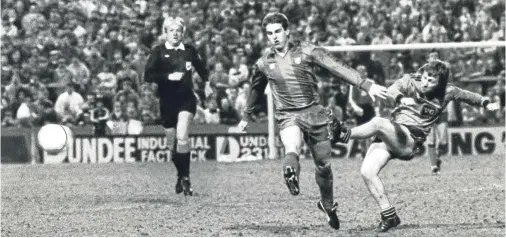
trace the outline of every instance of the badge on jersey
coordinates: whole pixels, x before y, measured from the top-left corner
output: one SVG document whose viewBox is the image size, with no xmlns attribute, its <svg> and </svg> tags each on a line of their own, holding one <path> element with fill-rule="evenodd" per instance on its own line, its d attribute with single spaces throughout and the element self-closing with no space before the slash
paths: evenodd
<svg viewBox="0 0 506 238">
<path fill-rule="evenodd" d="M 422 105 L 421 111 L 421 115 L 424 116 L 428 116 L 432 117 L 432 116 L 436 115 L 437 111 L 437 107 L 436 109 L 434 106 L 426 104 Z"/>
<path fill-rule="evenodd" d="M 294 59 L 294 63 L 296 64 L 300 64 L 302 60 L 301 57 L 297 57 L 295 58 Z"/>
<path fill-rule="evenodd" d="M 165 58 L 169 58 L 171 56 L 169 54 L 165 54 L 164 56 Z"/>
<path fill-rule="evenodd" d="M 186 65 L 186 70 L 190 70 L 192 66 L 191 62 L 188 62 L 187 60 Z"/>
</svg>

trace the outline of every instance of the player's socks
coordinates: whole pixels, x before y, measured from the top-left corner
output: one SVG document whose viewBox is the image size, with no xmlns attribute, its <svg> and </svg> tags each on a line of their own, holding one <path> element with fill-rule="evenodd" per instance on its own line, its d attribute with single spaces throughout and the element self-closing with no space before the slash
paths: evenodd
<svg viewBox="0 0 506 238">
<path fill-rule="evenodd" d="M 193 190 L 191 186 L 191 184 L 189 176 L 190 172 L 190 153 L 178 153 L 180 152 L 176 153 L 181 165 L 181 170 L 179 174 L 180 175 L 182 187 L 183 187 L 184 195 L 188 195 L 192 196 L 193 194 Z"/>
<path fill-rule="evenodd" d="M 182 176 L 182 165 L 181 154 L 177 153 L 173 153 L 172 157 L 172 161 L 176 167 L 178 179 L 179 178 Z"/>
<path fill-rule="evenodd" d="M 439 174 L 440 170 L 440 166 L 441 162 L 439 158 L 438 157 L 436 149 L 434 145 L 428 145 L 428 152 L 431 164 L 431 170 L 433 174 Z"/>
<path fill-rule="evenodd" d="M 325 210 L 330 210 L 333 206 L 333 175 L 332 171 L 331 166 L 329 163 L 328 165 L 322 168 L 317 168 L 315 174 L 315 178 L 320 190 L 321 198 L 321 202 Z"/>
<path fill-rule="evenodd" d="M 180 162 L 181 166 L 180 176 L 183 177 L 188 177 L 190 173 L 190 153 L 176 153 Z"/>
<path fill-rule="evenodd" d="M 438 157 L 439 157 L 448 153 L 448 144 L 446 143 L 440 143 L 438 147 L 437 153 Z"/>
<path fill-rule="evenodd" d="M 177 172 L 177 179 L 175 187 L 175 190 L 176 194 L 179 194 L 183 192 L 183 187 L 181 182 L 182 180 L 182 168 L 181 170 L 182 165 L 182 161 L 180 158 L 181 155 L 178 153 L 174 153 L 172 157 L 172 161 L 174 164 L 176 168 Z"/>
<path fill-rule="evenodd" d="M 381 216 L 385 217 L 386 218 L 391 218 L 395 216 L 396 215 L 396 211 L 394 207 L 390 206 L 390 207 L 381 211 Z"/>
<path fill-rule="evenodd" d="M 378 230 L 382 232 L 385 232 L 394 227 L 398 226 L 401 222 L 399 217 L 397 215 L 394 207 L 390 207 L 381 211 L 381 221 L 379 225 Z"/>
<path fill-rule="evenodd" d="M 289 190 L 292 195 L 297 195 L 300 193 L 299 182 L 300 166 L 299 161 L 299 157 L 296 153 L 290 152 L 285 154 L 285 156 L 283 160 L 283 170 L 285 182 Z"/>
<path fill-rule="evenodd" d="M 289 153 L 286 153 L 284 158 L 283 161 L 283 168 L 285 168 L 288 166 L 289 166 L 295 169 L 297 174 L 297 177 L 300 173 L 300 168 L 299 159 L 299 155 L 295 153 L 291 152 L 287 152 Z"/>
</svg>

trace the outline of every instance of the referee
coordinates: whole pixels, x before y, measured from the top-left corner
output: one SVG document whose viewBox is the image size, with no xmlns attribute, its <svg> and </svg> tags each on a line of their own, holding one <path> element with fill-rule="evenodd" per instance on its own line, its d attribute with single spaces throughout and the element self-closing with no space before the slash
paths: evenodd
<svg viewBox="0 0 506 238">
<path fill-rule="evenodd" d="M 150 83 L 156 83 L 158 87 L 160 109 L 162 124 L 166 132 L 168 147 L 172 152 L 172 160 L 178 172 L 177 182 L 175 188 L 176 194 L 183 193 L 192 196 L 193 192 L 191 185 L 189 176 L 190 164 L 190 152 L 189 127 L 196 111 L 196 97 L 193 91 L 192 74 L 192 65 L 199 75 L 206 83 L 205 91 L 206 97 L 213 93 L 209 83 L 208 78 L 209 74 L 205 64 L 193 46 L 187 44 L 183 44 L 182 40 L 185 30 L 184 20 L 180 17 L 167 19 L 163 25 L 163 33 L 166 38 L 165 43 L 158 45 L 154 47 L 148 59 L 145 69 L 144 80 Z"/>
</svg>

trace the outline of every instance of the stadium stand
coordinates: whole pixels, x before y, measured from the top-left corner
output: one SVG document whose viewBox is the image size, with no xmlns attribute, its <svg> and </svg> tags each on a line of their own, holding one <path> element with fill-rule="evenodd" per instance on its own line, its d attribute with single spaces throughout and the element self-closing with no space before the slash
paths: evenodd
<svg viewBox="0 0 506 238">
<path fill-rule="evenodd" d="M 88 113 L 97 95 L 104 99 L 114 118 L 134 118 L 146 124 L 157 124 L 158 108 L 154 87 L 142 81 L 144 65 L 151 47 L 162 41 L 161 26 L 167 16 L 179 16 L 184 18 L 187 25 L 186 40 L 197 47 L 211 70 L 211 80 L 219 85 L 212 97 L 205 99 L 203 91 L 204 85 L 198 76 L 193 77 L 196 91 L 200 97 L 198 109 L 195 119 L 195 123 L 237 123 L 239 113 L 244 106 L 248 77 L 252 66 L 267 46 L 259 21 L 266 13 L 277 11 L 285 13 L 292 22 L 292 38 L 306 40 L 322 46 L 380 44 L 505 40 L 504 1 L 481 1 L 459 0 L 450 1 L 372 0 L 350 0 L 346 1 L 316 0 L 236 1 L 232 0 L 214 1 L 197 0 L 189 1 L 134 0 L 24 1 L 2 0 L 1 54 L 2 96 L 1 111 L 2 127 L 26 127 L 39 126 L 48 121 L 58 121 L 67 125 L 82 126 L 90 123 Z M 505 61 L 504 48 L 443 50 L 440 55 L 455 66 L 453 83 L 490 96 L 495 101 L 501 101 L 502 109 L 494 115 L 484 115 L 462 104 L 454 117 L 457 124 L 504 123 L 504 101 L 505 95 L 504 76 Z M 336 56 L 354 67 L 364 64 L 370 78 L 386 84 L 406 73 L 414 72 L 426 59 L 427 51 L 403 51 L 399 52 L 347 52 Z M 349 109 L 346 102 L 347 87 L 341 87 L 338 79 L 329 78 L 322 70 L 321 75 L 321 100 L 345 120 Z M 388 115 L 388 105 L 377 104 L 377 110 L 383 115 Z M 265 121 L 266 109 L 258 115 L 257 120 Z M 472 80 L 478 78 L 487 80 Z"/>
</svg>

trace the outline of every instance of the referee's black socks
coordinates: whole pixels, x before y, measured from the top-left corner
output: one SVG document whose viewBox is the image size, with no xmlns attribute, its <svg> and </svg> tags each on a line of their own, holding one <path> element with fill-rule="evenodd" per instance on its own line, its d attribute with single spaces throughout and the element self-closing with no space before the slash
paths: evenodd
<svg viewBox="0 0 506 238">
<path fill-rule="evenodd" d="M 190 152 L 184 153 L 175 152 L 172 159 L 178 172 L 178 177 L 187 177 L 189 176 L 190 166 Z"/>
</svg>

